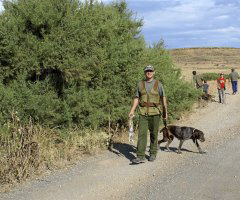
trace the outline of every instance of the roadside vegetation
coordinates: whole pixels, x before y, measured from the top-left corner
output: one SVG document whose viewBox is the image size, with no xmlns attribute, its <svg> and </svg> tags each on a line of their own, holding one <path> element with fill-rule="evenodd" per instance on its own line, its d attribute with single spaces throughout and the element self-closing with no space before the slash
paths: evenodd
<svg viewBox="0 0 240 200">
<path fill-rule="evenodd" d="M 125 130 L 127 125 L 127 118 L 138 80 L 142 79 L 144 66 L 151 64 L 157 71 L 156 78 L 162 81 L 166 91 L 168 101 L 169 121 L 179 118 L 181 113 L 191 109 L 199 94 L 190 84 L 181 79 L 181 71 L 173 66 L 172 60 L 162 41 L 150 47 L 145 42 L 144 38 L 141 34 L 142 20 L 137 18 L 124 1 L 107 5 L 93 1 L 80 2 L 76 0 L 42 0 L 40 4 L 38 0 L 20 0 L 16 1 L 4 0 L 4 10 L 0 15 L 0 120 L 0 184 L 10 184 L 20 182 L 47 169 L 52 169 L 73 161 L 86 153 L 90 154 L 107 147 L 112 134 Z"/>
<path fill-rule="evenodd" d="M 202 76 L 203 79 L 209 81 L 215 80 L 216 81 L 220 76 L 220 74 L 219 73 L 211 72 L 209 73 L 203 73 Z M 227 79 L 229 79 L 229 74 L 224 74 L 224 78 Z"/>
<path fill-rule="evenodd" d="M 12 115 L 12 122 L 6 124 L 1 128 L 0 133 L 1 148 L 0 149 L 1 153 L 0 162 L 0 184 L 14 184 L 31 177 L 40 174 L 45 171 L 60 168 L 77 160 L 84 154 L 92 154 L 108 145 L 109 135 L 102 131 L 85 130 L 83 131 L 71 129 L 66 132 L 48 128 L 43 128 L 42 126 L 33 124 L 31 118 L 30 118 L 28 123 L 22 123 L 18 117 L 15 111 Z"/>
</svg>

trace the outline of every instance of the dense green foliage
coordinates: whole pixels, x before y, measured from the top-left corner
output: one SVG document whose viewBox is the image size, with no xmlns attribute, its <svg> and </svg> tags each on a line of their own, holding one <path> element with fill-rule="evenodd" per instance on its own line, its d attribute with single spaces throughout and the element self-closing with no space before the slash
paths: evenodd
<svg viewBox="0 0 240 200">
<path fill-rule="evenodd" d="M 128 10 L 127 5 L 124 1 L 107 5 L 91 1 L 81 3 L 76 0 L 20 0 L 16 1 L 4 0 L 5 11 L 0 14 L 0 95 L 1 102 L 0 107 L 0 125 L 11 119 L 11 113 L 16 110 L 22 120 L 28 121 L 29 117 L 40 124 L 50 127 L 72 127 L 77 126 L 94 128 L 126 124 L 127 117 L 138 80 L 143 79 L 143 67 L 150 64 L 155 67 L 157 72 L 156 76 L 164 83 L 168 99 L 168 105 L 171 119 L 177 116 L 179 112 L 190 108 L 198 93 L 191 85 L 180 79 L 180 71 L 174 68 L 170 57 L 161 42 L 150 48 L 146 46 L 144 39 L 140 34 L 142 21 L 133 17 L 132 11 Z"/>
<path fill-rule="evenodd" d="M 221 74 L 212 72 L 210 73 L 204 73 L 202 74 L 202 78 L 205 80 L 210 80 L 208 81 L 212 80 L 216 80 L 221 76 L 219 75 Z M 230 78 L 229 77 L 229 74 L 225 74 L 224 77 L 226 79 Z"/>
</svg>

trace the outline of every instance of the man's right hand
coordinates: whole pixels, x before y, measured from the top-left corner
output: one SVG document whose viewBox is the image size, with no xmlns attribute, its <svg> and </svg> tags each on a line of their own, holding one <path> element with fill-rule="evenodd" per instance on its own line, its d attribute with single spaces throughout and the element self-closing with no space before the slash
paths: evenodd
<svg viewBox="0 0 240 200">
<path fill-rule="evenodd" d="M 164 120 L 167 120 L 168 116 L 168 115 L 167 111 L 163 111 L 163 116 L 162 116 Z"/>
<path fill-rule="evenodd" d="M 132 108 L 131 106 L 130 112 L 128 116 L 130 117 L 128 118 L 133 118 L 134 116 L 134 112 L 138 104 L 139 100 L 138 98 L 134 98 Z"/>
</svg>

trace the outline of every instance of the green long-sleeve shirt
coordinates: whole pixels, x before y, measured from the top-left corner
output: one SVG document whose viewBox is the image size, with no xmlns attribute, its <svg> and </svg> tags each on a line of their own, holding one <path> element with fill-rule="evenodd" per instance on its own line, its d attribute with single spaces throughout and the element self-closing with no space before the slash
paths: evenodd
<svg viewBox="0 0 240 200">
<path fill-rule="evenodd" d="M 239 74 L 238 73 L 234 71 L 235 72 L 233 72 L 229 74 L 229 79 L 230 77 L 231 81 L 237 81 L 239 77 Z"/>
</svg>

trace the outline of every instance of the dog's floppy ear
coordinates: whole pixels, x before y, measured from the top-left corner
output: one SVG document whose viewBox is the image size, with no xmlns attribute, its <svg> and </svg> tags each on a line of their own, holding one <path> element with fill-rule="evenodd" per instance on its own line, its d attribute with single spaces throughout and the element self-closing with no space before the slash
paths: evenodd
<svg viewBox="0 0 240 200">
<path fill-rule="evenodd" d="M 193 129 L 193 137 L 195 138 L 199 138 L 200 137 L 200 133 L 201 131 L 197 129 Z"/>
<path fill-rule="evenodd" d="M 197 139 L 199 139 L 204 138 L 204 133 L 201 131 L 197 129 L 193 129 L 193 137 Z"/>
</svg>

